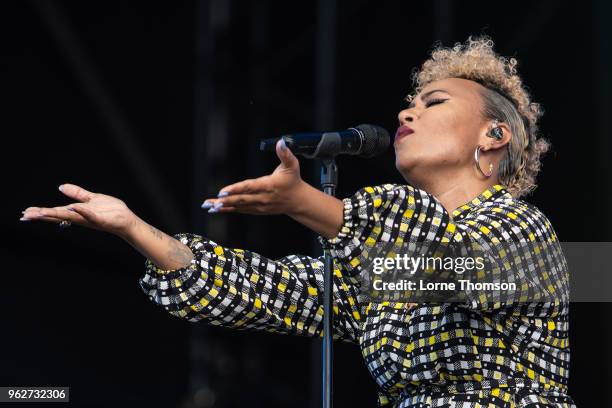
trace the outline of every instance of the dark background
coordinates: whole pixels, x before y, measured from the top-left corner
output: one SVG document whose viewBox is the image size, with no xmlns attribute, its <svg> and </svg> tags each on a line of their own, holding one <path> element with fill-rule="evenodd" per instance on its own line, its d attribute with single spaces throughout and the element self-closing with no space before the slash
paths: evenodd
<svg viewBox="0 0 612 408">
<path fill-rule="evenodd" d="M 3 235 L 1 284 L 0 386 L 71 386 L 71 406 L 102 407 L 237 407 L 316 406 L 319 392 L 319 358 L 318 340 L 206 327 L 172 317 L 145 298 L 137 283 L 144 270 L 144 258 L 119 238 L 76 226 L 62 231 L 53 224 L 17 221 L 27 206 L 55 206 L 70 203 L 56 188 L 65 181 L 123 199 L 140 217 L 168 233 L 195 232 L 228 246 L 253 250 L 274 259 L 290 253 L 319 254 L 312 233 L 285 216 L 209 215 L 198 206 L 229 183 L 270 173 L 279 162 L 274 154 L 258 153 L 258 139 L 301 130 L 343 129 L 361 123 L 377 123 L 394 132 L 404 96 L 411 91 L 411 73 L 426 57 L 436 39 L 448 46 L 481 32 L 491 36 L 501 54 L 519 59 L 519 71 L 545 112 L 540 129 L 554 146 L 544 161 L 538 189 L 526 199 L 545 211 L 562 241 L 610 241 L 610 108 L 611 6 L 606 2 L 519 1 L 505 2 L 437 0 L 432 2 L 343 0 L 302 2 L 213 0 L 199 2 L 107 1 L 8 1 L 0 3 L 2 46 L 2 127 Z M 610 304 L 576 303 L 571 306 L 571 348 L 570 393 L 581 408 L 610 406 L 608 386 L 612 364 Z M 375 406 L 375 388 L 356 345 L 336 344 L 335 399 L 337 406 Z M 362 186 L 404 181 L 394 167 L 393 149 L 369 162 L 341 157 L 338 196 L 346 197 Z M 319 181 L 314 164 L 301 160 L 303 177 L 314 185 Z"/>
</svg>

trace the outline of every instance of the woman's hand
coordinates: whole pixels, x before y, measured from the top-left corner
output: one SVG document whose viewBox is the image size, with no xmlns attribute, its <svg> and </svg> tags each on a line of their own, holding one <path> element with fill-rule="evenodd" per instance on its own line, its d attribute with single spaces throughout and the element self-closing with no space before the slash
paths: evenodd
<svg viewBox="0 0 612 408">
<path fill-rule="evenodd" d="M 323 192 L 303 181 L 300 176 L 299 162 L 289 149 L 285 147 L 281 139 L 276 145 L 276 152 L 281 162 L 272 174 L 255 179 L 249 179 L 222 188 L 218 198 L 205 200 L 202 208 L 210 208 L 209 212 L 237 212 L 251 214 L 285 214 L 317 233 L 327 238 L 336 237 L 343 223 L 343 217 L 344 205 L 342 201 Z"/>
<path fill-rule="evenodd" d="M 281 162 L 272 174 L 254 179 L 248 179 L 222 188 L 218 198 L 207 199 L 202 206 L 203 209 L 210 209 L 209 212 L 236 212 L 250 214 L 283 214 L 292 215 L 300 212 L 301 203 L 300 194 L 307 185 L 301 178 L 300 173 L 299 161 L 285 145 L 282 139 L 276 143 L 276 153 Z"/>
<path fill-rule="evenodd" d="M 88 191 L 74 184 L 64 184 L 59 187 L 62 193 L 78 202 L 63 206 L 50 208 L 40 207 L 29 207 L 24 211 L 22 220 L 39 220 L 57 223 L 66 220 L 79 225 L 90 228 L 115 234 L 124 237 L 138 219 L 122 200 L 108 195 Z"/>
</svg>

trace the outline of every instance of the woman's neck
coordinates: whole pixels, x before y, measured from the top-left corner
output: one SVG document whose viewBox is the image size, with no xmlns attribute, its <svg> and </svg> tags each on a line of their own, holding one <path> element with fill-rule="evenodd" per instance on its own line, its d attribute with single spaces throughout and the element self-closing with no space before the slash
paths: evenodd
<svg viewBox="0 0 612 408">
<path fill-rule="evenodd" d="M 424 190 L 431 194 L 438 199 L 450 215 L 452 216 L 453 211 L 462 205 L 472 200 L 485 190 L 491 186 L 498 183 L 498 179 L 492 177 L 486 180 L 468 179 L 455 179 L 439 180 L 427 186 L 424 186 Z"/>
</svg>

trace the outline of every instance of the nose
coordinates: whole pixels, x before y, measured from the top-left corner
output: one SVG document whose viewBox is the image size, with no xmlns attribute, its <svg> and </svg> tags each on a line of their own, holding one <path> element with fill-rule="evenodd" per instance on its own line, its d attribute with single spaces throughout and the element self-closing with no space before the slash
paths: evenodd
<svg viewBox="0 0 612 408">
<path fill-rule="evenodd" d="M 400 126 L 413 122 L 415 117 L 413 111 L 412 113 L 410 109 L 404 109 L 398 113 L 398 121 Z"/>
</svg>

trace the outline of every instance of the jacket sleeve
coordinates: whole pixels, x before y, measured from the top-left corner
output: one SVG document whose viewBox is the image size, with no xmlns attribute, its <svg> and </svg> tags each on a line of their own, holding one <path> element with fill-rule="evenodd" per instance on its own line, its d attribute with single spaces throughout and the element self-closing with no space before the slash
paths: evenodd
<svg viewBox="0 0 612 408">
<path fill-rule="evenodd" d="M 250 329 L 306 336 L 322 336 L 323 322 L 323 257 L 313 258 L 302 255 L 289 255 L 275 261 L 248 250 L 226 248 L 209 239 L 191 233 L 181 233 L 173 236 L 190 247 L 195 257 L 188 267 L 172 270 L 161 270 L 149 258 L 145 262 L 145 274 L 139 280 L 140 286 L 149 299 L 173 315 L 194 322 L 200 321 L 215 325 L 238 329 Z M 359 334 L 360 320 L 359 287 L 356 279 L 345 276 L 339 264 L 334 264 L 333 284 L 334 338 L 356 343 Z"/>
<path fill-rule="evenodd" d="M 468 276 L 477 283 L 514 282 L 518 289 L 512 294 L 487 288 L 468 289 L 461 291 L 459 301 L 474 309 L 486 309 L 499 308 L 510 303 L 535 301 L 550 302 L 564 302 L 568 300 L 568 278 L 566 264 L 554 231 L 546 218 L 537 209 L 517 200 L 498 200 L 476 208 L 466 216 L 454 220 L 436 197 L 410 185 L 385 184 L 377 186 L 362 188 L 352 196 L 344 199 L 344 222 L 337 236 L 329 239 L 318 237 L 321 244 L 329 250 L 350 276 L 360 277 L 363 292 L 371 292 L 373 256 L 389 257 L 403 251 L 409 256 L 419 256 L 423 254 L 442 256 L 461 256 L 480 255 L 486 261 L 483 269 Z M 457 282 L 465 278 L 452 271 L 443 271 L 439 269 L 431 271 L 419 270 L 413 276 L 414 280 Z M 411 296 L 410 301 L 420 301 Z"/>
</svg>

